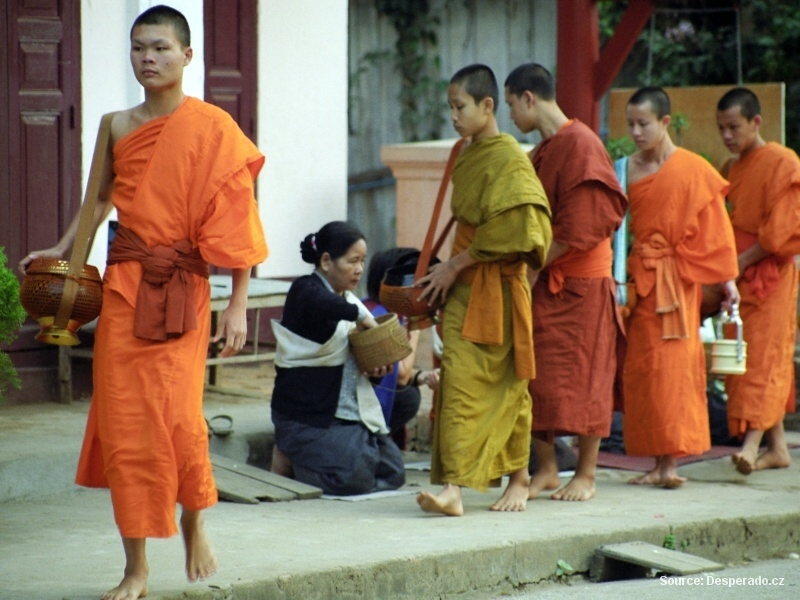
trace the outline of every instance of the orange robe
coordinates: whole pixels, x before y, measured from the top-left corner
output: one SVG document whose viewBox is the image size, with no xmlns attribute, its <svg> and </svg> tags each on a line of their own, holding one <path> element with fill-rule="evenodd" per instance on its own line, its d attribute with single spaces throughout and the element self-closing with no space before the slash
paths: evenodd
<svg viewBox="0 0 800 600">
<path fill-rule="evenodd" d="M 797 307 L 798 273 L 792 256 L 800 252 L 800 161 L 793 151 L 774 142 L 753 150 L 733 163 L 728 173 L 731 186 L 727 197 L 732 206 L 731 221 L 737 233 L 738 251 L 742 252 L 756 241 L 772 255 L 745 269 L 739 282 L 744 339 L 747 343 L 746 371 L 743 375 L 726 377 L 729 429 L 733 436 L 741 435 L 749 429 L 768 430 L 783 419 L 786 411 L 793 411 L 795 398 L 794 365 Z"/>
<path fill-rule="evenodd" d="M 208 453 L 208 435 L 201 405 L 210 327 L 210 291 L 208 279 L 196 274 L 187 275 L 193 279 L 197 328 L 159 342 L 135 337 L 133 331 L 135 306 L 143 266 L 138 260 L 109 265 L 104 274 L 103 305 L 97 327 L 93 367 L 94 390 L 76 480 L 81 486 L 110 487 L 115 519 L 123 538 L 167 537 L 176 533 L 175 502 L 192 511 L 213 505 L 218 500 Z M 188 97 L 173 114 L 148 122 L 115 143 L 113 152 L 115 180 L 112 201 L 118 212 L 120 224 L 134 231 L 150 248 L 188 239 L 206 261 L 224 268 L 247 268 L 262 262 L 268 254 L 253 192 L 254 181 L 265 159 L 224 110 Z"/>
<path fill-rule="evenodd" d="M 537 145 L 532 154 L 533 164 L 546 192 L 553 215 L 553 239 L 569 246 L 569 250 L 542 271 L 532 291 L 536 366 L 539 377 L 530 381 L 529 388 L 533 401 L 533 431 L 546 438 L 567 433 L 605 437 L 609 435 L 613 413 L 615 374 L 617 370 L 617 346 L 624 338 L 616 307 L 616 287 L 611 274 L 613 255 L 609 238 L 621 223 L 627 207 L 627 200 L 619 185 L 611 160 L 601 141 L 591 129 L 579 121 L 571 120 L 560 128 L 556 134 Z"/>
<path fill-rule="evenodd" d="M 678 147 L 656 173 L 628 185 L 632 233 L 635 243 L 628 261 L 628 270 L 635 285 L 637 301 L 631 313 L 627 331 L 627 351 L 623 376 L 625 398 L 624 439 L 627 454 L 647 456 L 700 454 L 711 447 L 706 394 L 706 375 L 704 351 L 699 335 L 701 286 L 735 279 L 738 270 L 733 231 L 723 202 L 729 184 L 700 156 Z"/>
</svg>

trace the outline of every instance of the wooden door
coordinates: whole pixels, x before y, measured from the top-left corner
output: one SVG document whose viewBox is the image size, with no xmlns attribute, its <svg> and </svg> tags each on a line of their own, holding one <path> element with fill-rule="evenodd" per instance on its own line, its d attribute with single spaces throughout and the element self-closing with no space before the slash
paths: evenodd
<svg viewBox="0 0 800 600">
<path fill-rule="evenodd" d="M 0 57 L 0 160 L 4 166 L 0 171 L 0 245 L 4 246 L 13 266 L 30 250 L 49 247 L 57 241 L 80 205 L 81 168 L 80 159 L 80 0 L 7 0 L 0 9 L 0 48 L 6 50 Z"/>
<path fill-rule="evenodd" d="M 256 136 L 257 67 L 257 0 L 205 0 L 204 10 L 205 100 L 228 111 L 247 136 L 255 142 Z"/>
<path fill-rule="evenodd" d="M 60 238 L 80 205 L 81 174 L 80 101 L 80 0 L 4 0 L 0 6 L 0 165 L 0 246 L 4 246 L 12 269 L 28 251 L 52 246 Z M 22 380 L 22 390 L 8 390 L 10 403 L 47 401 L 57 398 L 56 350 L 33 339 L 38 327 L 30 318 L 8 350 Z"/>
</svg>

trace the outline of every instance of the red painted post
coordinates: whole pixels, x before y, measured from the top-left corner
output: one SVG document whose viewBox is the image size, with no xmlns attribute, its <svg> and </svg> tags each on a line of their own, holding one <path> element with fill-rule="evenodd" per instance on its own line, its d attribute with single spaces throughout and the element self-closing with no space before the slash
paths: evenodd
<svg viewBox="0 0 800 600">
<path fill-rule="evenodd" d="M 568 118 L 577 118 L 597 132 L 599 125 L 599 110 L 594 95 L 594 69 L 599 57 L 599 38 L 596 0 L 559 0 L 557 18 L 558 37 L 557 46 L 556 93 L 558 103 Z"/>
<path fill-rule="evenodd" d="M 617 28 L 600 55 L 598 17 L 596 0 L 559 0 L 557 18 L 558 35 L 557 46 L 556 91 L 558 104 L 568 117 L 581 120 L 595 131 L 599 131 L 599 100 L 608 90 L 631 50 L 638 36 L 654 10 L 654 0 L 632 0 Z"/>
</svg>

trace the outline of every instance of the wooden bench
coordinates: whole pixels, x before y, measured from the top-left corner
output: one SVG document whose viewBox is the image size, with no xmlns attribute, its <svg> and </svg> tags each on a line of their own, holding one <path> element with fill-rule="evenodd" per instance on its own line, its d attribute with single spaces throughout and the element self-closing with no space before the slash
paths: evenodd
<svg viewBox="0 0 800 600">
<path fill-rule="evenodd" d="M 207 364 L 209 371 L 209 385 L 216 385 L 217 375 L 217 366 L 221 364 L 236 364 L 272 361 L 275 355 L 273 351 L 265 352 L 260 348 L 259 339 L 262 309 L 283 307 L 291 283 L 284 280 L 251 278 L 249 283 L 247 309 L 254 311 L 252 351 L 239 353 L 235 356 L 224 358 L 218 356 L 219 348 L 210 343 Z M 93 348 L 88 346 L 59 346 L 59 398 L 61 403 L 72 403 L 72 360 L 76 358 L 93 360 Z M 209 279 L 211 291 L 211 335 L 215 332 L 220 314 L 228 305 L 232 291 L 232 278 L 228 275 L 211 275 Z M 84 334 L 92 330 L 95 323 L 84 326 L 81 330 Z"/>
</svg>

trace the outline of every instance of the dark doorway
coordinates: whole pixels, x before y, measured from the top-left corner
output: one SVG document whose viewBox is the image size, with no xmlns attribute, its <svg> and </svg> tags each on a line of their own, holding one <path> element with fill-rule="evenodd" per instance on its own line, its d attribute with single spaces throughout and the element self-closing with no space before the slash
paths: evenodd
<svg viewBox="0 0 800 600">
<path fill-rule="evenodd" d="M 0 160 L 6 168 L 0 170 L 0 245 L 4 246 L 13 266 L 30 250 L 48 247 L 56 242 L 71 220 L 80 205 L 81 174 L 80 103 L 80 0 L 10 0 L 2 7 L 3 17 L 0 21 L 0 46 L 6 50 L 0 58 Z"/>
<path fill-rule="evenodd" d="M 206 0 L 204 6 L 205 100 L 228 111 L 244 132 L 252 141 L 256 142 L 257 70 L 257 0 Z"/>
<path fill-rule="evenodd" d="M 0 81 L 0 183 L 0 246 L 4 246 L 12 269 L 28 251 L 49 247 L 56 243 L 80 206 L 81 175 L 80 0 L 7 0 L 0 5 Z M 38 327 L 30 319 L 9 351 L 23 381 L 22 391 L 9 390 L 9 402 L 38 402 L 53 399 L 57 390 L 56 371 L 57 353 L 54 347 L 41 344 L 32 338 Z"/>
</svg>

